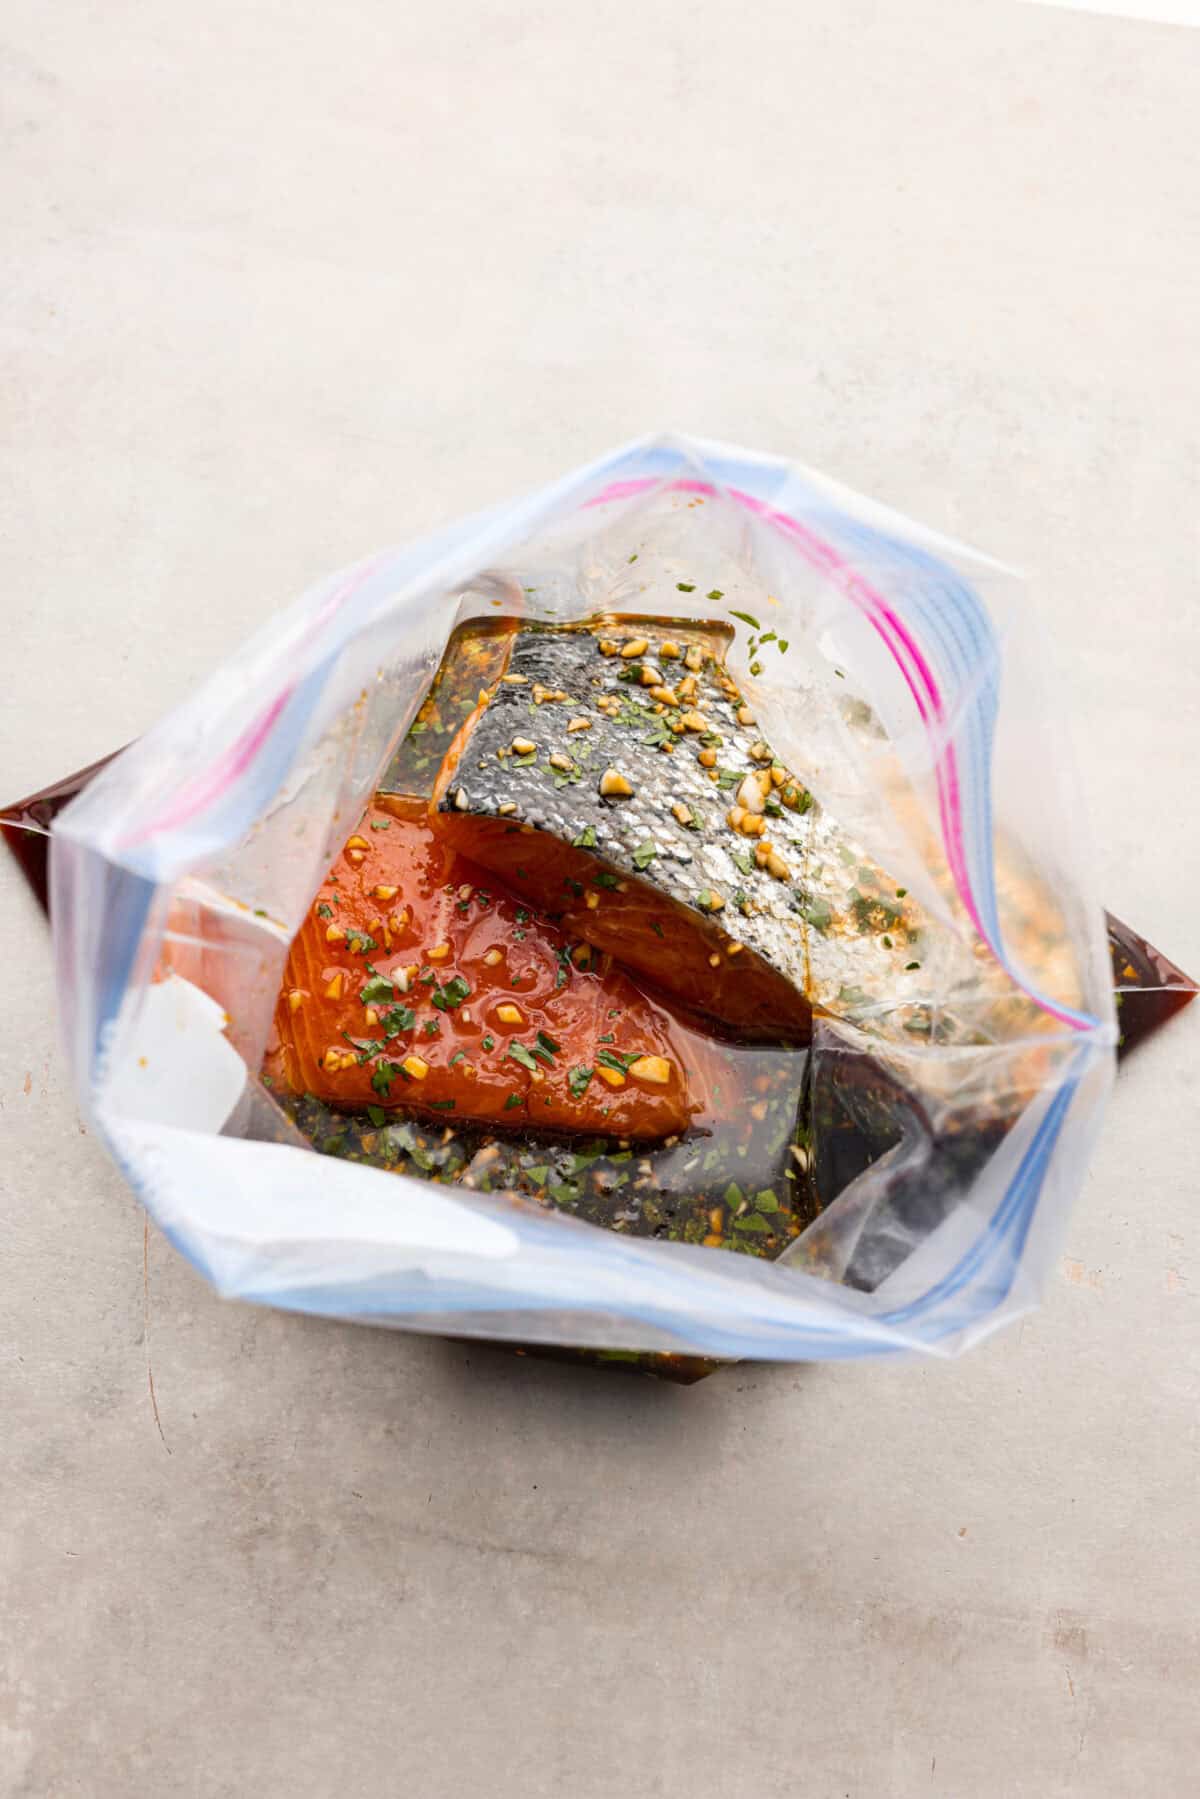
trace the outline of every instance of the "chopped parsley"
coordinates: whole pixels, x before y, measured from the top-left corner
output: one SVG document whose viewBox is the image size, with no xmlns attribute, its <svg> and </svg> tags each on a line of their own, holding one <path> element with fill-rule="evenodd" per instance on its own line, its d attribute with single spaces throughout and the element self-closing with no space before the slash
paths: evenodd
<svg viewBox="0 0 1200 1799">
<path fill-rule="evenodd" d="M 718 601 L 724 597 L 723 591 L 714 588 L 708 592 L 706 596 L 709 600 Z"/>
<path fill-rule="evenodd" d="M 635 868 L 640 871 L 645 870 L 658 854 L 656 847 L 652 842 L 646 842 L 639 846 L 633 853 L 633 861 Z"/>
<path fill-rule="evenodd" d="M 377 1105 L 371 1104 L 367 1109 L 371 1123 L 378 1128 L 384 1126 L 387 1121 L 387 1113 Z"/>
<path fill-rule="evenodd" d="M 321 903 L 317 908 L 317 915 L 324 919 L 330 919 L 333 915 L 332 908 L 326 903 Z"/>
<path fill-rule="evenodd" d="M 398 1075 L 403 1075 L 404 1071 L 399 1063 L 381 1061 L 372 1074 L 371 1085 L 376 1092 L 384 1096 L 389 1096 L 392 1080 Z"/>
<path fill-rule="evenodd" d="M 382 1014 L 380 1020 L 385 1039 L 389 1040 L 405 1030 L 411 1029 L 415 1022 L 416 1014 L 411 1008 L 403 1005 L 394 1005 Z"/>
<path fill-rule="evenodd" d="M 359 997 L 364 1005 L 373 1003 L 390 1001 L 394 996 L 394 984 L 391 978 L 378 972 L 369 966 L 371 976 L 361 987 Z"/>
<path fill-rule="evenodd" d="M 617 876 L 605 870 L 599 870 L 592 876 L 594 884 L 608 890 L 616 889 L 619 884 Z"/>
<path fill-rule="evenodd" d="M 731 615 L 750 626 L 756 631 L 762 630 L 759 621 L 752 615 L 746 612 L 730 608 Z"/>
<path fill-rule="evenodd" d="M 573 1098 L 581 1098 L 593 1077 L 594 1071 L 592 1067 L 580 1066 L 570 1070 L 568 1076 L 568 1085 Z"/>
<path fill-rule="evenodd" d="M 491 1035 L 485 1035 L 482 1040 L 482 1048 L 486 1051 L 493 1050 L 495 1041 Z"/>
<path fill-rule="evenodd" d="M 367 933 L 354 932 L 348 938 L 348 948 L 351 954 L 366 954 L 376 950 L 378 946 L 375 939 Z"/>
<path fill-rule="evenodd" d="M 470 995 L 472 990 L 466 980 L 460 975 L 456 975 L 448 982 L 435 988 L 431 996 L 432 1004 L 441 1011 L 453 1010 L 463 1003 Z"/>
<path fill-rule="evenodd" d="M 552 1055 L 560 1053 L 561 1045 L 540 1029 L 537 1034 L 537 1040 L 540 1046 Z"/>
<path fill-rule="evenodd" d="M 537 1062 L 531 1051 L 521 1044 L 515 1042 L 508 1045 L 508 1056 L 529 1071 L 537 1071 Z"/>
<path fill-rule="evenodd" d="M 507 1111 L 520 1106 L 524 1103 L 524 1097 L 516 1093 L 510 1093 L 506 1099 L 503 1110 Z"/>
</svg>

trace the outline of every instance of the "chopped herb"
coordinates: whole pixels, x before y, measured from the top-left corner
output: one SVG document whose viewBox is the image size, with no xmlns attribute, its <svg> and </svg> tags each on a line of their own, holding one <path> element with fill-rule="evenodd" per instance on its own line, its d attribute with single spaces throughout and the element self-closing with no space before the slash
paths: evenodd
<svg viewBox="0 0 1200 1799">
<path fill-rule="evenodd" d="M 591 1067 L 579 1066 L 570 1070 L 568 1076 L 568 1085 L 572 1096 L 578 1099 L 584 1094 L 593 1076 L 594 1071 Z"/>
<path fill-rule="evenodd" d="M 755 864 L 750 854 L 739 851 L 730 851 L 731 859 L 743 874 L 748 875 L 753 873 Z"/>
<path fill-rule="evenodd" d="M 893 948 L 893 941 L 891 937 L 886 934 L 882 936 L 881 941 L 882 945 L 889 950 Z"/>
<path fill-rule="evenodd" d="M 352 933 L 348 939 L 348 948 L 351 954 L 366 954 L 374 951 L 378 947 L 375 939 L 366 933 Z"/>
<path fill-rule="evenodd" d="M 560 1053 L 561 1046 L 546 1033 L 539 1029 L 537 1036 L 539 1044 L 552 1055 Z"/>
<path fill-rule="evenodd" d="M 374 1090 L 384 1096 L 389 1094 L 392 1080 L 403 1072 L 401 1065 L 393 1062 L 383 1061 L 377 1065 L 372 1075 L 371 1085 Z"/>
<path fill-rule="evenodd" d="M 764 810 L 767 815 L 780 818 L 783 814 L 783 808 L 775 799 L 769 798 L 764 803 Z"/>
<path fill-rule="evenodd" d="M 431 1018 L 424 1021 L 423 1032 L 428 1037 L 434 1037 L 440 1035 L 440 1020 Z"/>
<path fill-rule="evenodd" d="M 603 1043 L 610 1043 L 615 1041 L 614 1034 L 610 1032 L 602 1035 L 598 1038 L 598 1042 Z"/>
<path fill-rule="evenodd" d="M 843 671 L 835 668 L 834 672 L 836 677 L 841 679 L 845 678 Z"/>
<path fill-rule="evenodd" d="M 542 1164 L 529 1167 L 525 1172 L 528 1178 L 535 1184 L 540 1186 L 546 1184 L 550 1171 L 549 1165 Z"/>
<path fill-rule="evenodd" d="M 637 553 L 633 552 L 627 559 L 629 563 L 634 563 L 637 559 Z"/>
<path fill-rule="evenodd" d="M 717 601 L 724 598 L 723 591 L 714 588 L 708 592 L 706 596 L 709 600 Z"/>
<path fill-rule="evenodd" d="M 759 641 L 762 644 L 775 640 L 777 635 L 774 630 L 768 630 L 763 632 Z"/>
<path fill-rule="evenodd" d="M 597 1052 L 596 1061 L 601 1064 L 623 1074 L 627 1073 L 629 1068 L 638 1058 L 638 1053 L 628 1054 L 604 1049 Z"/>
<path fill-rule="evenodd" d="M 566 982 L 573 970 L 569 947 L 564 945 L 559 948 L 555 985 L 555 991 L 559 990 Z"/>
<path fill-rule="evenodd" d="M 568 877 L 564 879 L 563 885 L 577 897 L 582 897 L 584 890 L 583 884 Z"/>
<path fill-rule="evenodd" d="M 646 842 L 639 846 L 633 853 L 633 864 L 640 871 L 645 870 L 658 854 L 656 847 L 652 842 Z"/>
<path fill-rule="evenodd" d="M 718 777 L 717 784 L 719 789 L 725 791 L 739 784 L 744 777 L 739 771 L 722 768 L 717 771 Z"/>
<path fill-rule="evenodd" d="M 660 939 L 664 938 L 664 933 L 661 923 L 657 920 L 651 920 L 651 927 Z"/>
<path fill-rule="evenodd" d="M 918 970 L 921 965 L 918 961 L 913 961 L 906 965 L 906 971 L 911 971 Z"/>
<path fill-rule="evenodd" d="M 371 968 L 370 977 L 360 990 L 359 997 L 364 1004 L 370 1004 L 382 1001 L 390 1001 L 394 996 L 394 983 L 390 978 Z"/>
<path fill-rule="evenodd" d="M 268 912 L 263 908 L 254 908 L 254 916 L 259 917 L 268 917 Z"/>
<path fill-rule="evenodd" d="M 758 1211 L 764 1213 L 774 1213 L 780 1209 L 778 1199 L 773 1189 L 765 1189 L 756 1194 L 754 1204 Z"/>
<path fill-rule="evenodd" d="M 380 821 L 373 821 L 369 827 L 374 831 L 383 831 L 390 828 L 390 820 L 382 820 Z"/>
<path fill-rule="evenodd" d="M 453 1099 L 446 1099 L 444 1100 L 432 1100 L 428 1102 L 431 1107 L 435 1109 L 448 1110 L 454 1110 L 457 1102 Z"/>
<path fill-rule="evenodd" d="M 789 641 L 785 639 L 778 639 L 777 646 L 781 653 L 786 653 L 789 648 Z"/>
<path fill-rule="evenodd" d="M 441 1011 L 454 1010 L 470 996 L 472 990 L 468 982 L 460 975 L 455 975 L 449 982 L 437 987 L 431 995 L 432 1004 Z"/>
<path fill-rule="evenodd" d="M 324 919 L 332 918 L 333 914 L 332 909 L 327 903 L 321 903 L 317 908 L 317 915 Z"/>
<path fill-rule="evenodd" d="M 723 1195 L 724 1204 L 732 1208 L 743 1203 L 745 1198 L 743 1191 L 737 1182 L 730 1182 Z"/>
<path fill-rule="evenodd" d="M 616 889 L 619 883 L 616 875 L 604 870 L 600 870 L 593 875 L 594 884 L 608 890 Z"/>
<path fill-rule="evenodd" d="M 723 741 L 722 735 L 714 731 L 707 731 L 699 735 L 698 741 L 702 748 L 719 748 Z"/>
<path fill-rule="evenodd" d="M 378 1128 L 386 1124 L 387 1120 L 387 1113 L 381 1108 L 373 1104 L 368 1106 L 368 1115 L 372 1124 Z"/>
<path fill-rule="evenodd" d="M 410 1007 L 396 1004 L 381 1015 L 381 1024 L 385 1039 L 389 1040 L 403 1031 L 411 1029 L 415 1022 L 416 1014 Z"/>
<path fill-rule="evenodd" d="M 482 1048 L 486 1051 L 493 1050 L 495 1041 L 493 1037 L 489 1034 L 484 1036 L 482 1040 Z"/>
<path fill-rule="evenodd" d="M 461 1060 L 465 1059 L 465 1051 L 459 1050 L 450 1058 L 449 1067 L 453 1067 Z"/>
<path fill-rule="evenodd" d="M 736 1230 L 746 1231 L 756 1233 L 766 1233 L 770 1228 L 759 1212 L 755 1211 L 734 1218 L 733 1225 Z"/>
<path fill-rule="evenodd" d="M 762 665 L 757 661 L 752 661 L 749 666 L 749 670 L 752 676 L 757 676 L 762 674 Z"/>
<path fill-rule="evenodd" d="M 509 767 L 525 767 L 537 761 L 537 750 L 527 753 L 510 756 L 509 761 Z"/>
<path fill-rule="evenodd" d="M 508 1045 L 508 1056 L 529 1071 L 537 1071 L 537 1062 L 533 1054 L 522 1044 L 514 1042 Z"/>
<path fill-rule="evenodd" d="M 908 890 L 902 887 L 896 889 L 896 898 L 901 899 L 905 898 Z"/>
<path fill-rule="evenodd" d="M 677 590 L 682 592 L 689 593 L 695 591 L 695 584 L 683 583 L 676 583 Z"/>
<path fill-rule="evenodd" d="M 523 1095 L 512 1093 L 506 1098 L 503 1110 L 507 1111 L 520 1106 L 524 1103 Z"/>
<path fill-rule="evenodd" d="M 756 631 L 761 629 L 760 622 L 749 613 L 730 608 L 732 616 L 736 618 L 750 626 Z"/>
</svg>

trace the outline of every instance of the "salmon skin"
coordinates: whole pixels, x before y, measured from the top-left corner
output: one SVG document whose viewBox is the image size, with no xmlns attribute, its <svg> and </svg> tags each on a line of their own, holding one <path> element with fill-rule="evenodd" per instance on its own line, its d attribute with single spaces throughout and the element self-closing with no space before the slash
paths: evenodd
<svg viewBox="0 0 1200 1799">
<path fill-rule="evenodd" d="M 275 1064 L 285 1087 L 346 1109 L 397 1109 L 449 1123 L 464 1120 L 515 1128 L 659 1139 L 683 1132 L 707 1101 L 694 1038 L 602 955 L 534 914 L 432 833 L 425 801 L 384 795 L 366 814 L 330 871 L 292 945 L 277 1006 Z"/>
<path fill-rule="evenodd" d="M 599 627 L 513 628 L 505 671 L 483 693 L 443 762 L 435 789 L 439 828 L 447 840 L 496 872 L 579 934 L 750 1041 L 807 1041 L 814 993 L 824 1002 L 869 965 L 878 986 L 901 998 L 910 985 L 916 927 L 912 906 L 842 837 L 803 784 L 773 754 L 722 661 L 728 628 L 624 621 Z"/>
</svg>

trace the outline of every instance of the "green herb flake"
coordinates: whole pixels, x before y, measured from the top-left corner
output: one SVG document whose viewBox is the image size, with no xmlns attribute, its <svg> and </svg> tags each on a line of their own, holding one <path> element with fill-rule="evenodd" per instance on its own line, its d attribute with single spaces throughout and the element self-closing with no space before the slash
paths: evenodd
<svg viewBox="0 0 1200 1799">
<path fill-rule="evenodd" d="M 718 601 L 724 597 L 723 591 L 714 588 L 708 592 L 706 596 L 709 600 Z"/>
<path fill-rule="evenodd" d="M 638 1058 L 638 1053 L 624 1055 L 620 1052 L 603 1049 L 598 1051 L 595 1061 L 622 1074 L 627 1073 L 629 1068 Z"/>
<path fill-rule="evenodd" d="M 381 1108 L 372 1104 L 367 1109 L 371 1123 L 378 1128 L 384 1126 L 387 1121 L 387 1113 Z"/>
<path fill-rule="evenodd" d="M 578 1066 L 570 1070 L 568 1076 L 568 1086 L 572 1096 L 577 1099 L 582 1097 L 593 1077 L 594 1072 L 593 1068 L 586 1066 Z"/>
<path fill-rule="evenodd" d="M 537 1034 L 538 1043 L 553 1056 L 560 1053 L 561 1045 L 540 1029 Z"/>
<path fill-rule="evenodd" d="M 348 939 L 348 948 L 351 954 L 367 954 L 376 950 L 378 946 L 375 939 L 367 933 L 351 933 Z"/>
<path fill-rule="evenodd" d="M 395 1004 L 382 1014 L 380 1020 L 385 1039 L 390 1040 L 402 1032 L 412 1028 L 416 1019 L 416 1014 L 410 1007 Z"/>
<path fill-rule="evenodd" d="M 534 1184 L 540 1186 L 544 1186 L 550 1174 L 550 1167 L 546 1164 L 532 1166 L 525 1171 L 528 1179 Z"/>
<path fill-rule="evenodd" d="M 424 1021 L 423 1031 L 425 1036 L 430 1037 L 435 1037 L 440 1035 L 440 1021 L 436 1019 L 431 1018 Z"/>
<path fill-rule="evenodd" d="M 895 897 L 898 899 L 904 899 L 907 895 L 908 890 L 902 887 L 895 890 Z"/>
<path fill-rule="evenodd" d="M 495 1045 L 495 1039 L 490 1035 L 484 1035 L 481 1046 L 485 1051 L 489 1051 L 493 1049 Z"/>
<path fill-rule="evenodd" d="M 604 870 L 600 870 L 594 874 L 592 878 L 595 885 L 608 890 L 615 890 L 619 884 L 618 877 Z"/>
<path fill-rule="evenodd" d="M 745 1194 L 737 1182 L 731 1180 L 722 1197 L 725 1204 L 731 1208 L 735 1208 L 744 1202 Z"/>
<path fill-rule="evenodd" d="M 428 1102 L 431 1108 L 448 1111 L 456 1109 L 456 1102 L 453 1098 L 443 1100 L 432 1100 Z"/>
<path fill-rule="evenodd" d="M 747 1232 L 766 1234 L 770 1229 L 764 1217 L 757 1211 L 753 1211 L 741 1216 L 735 1217 L 733 1221 L 734 1229 Z"/>
<path fill-rule="evenodd" d="M 394 984 L 390 977 L 383 975 L 372 969 L 369 978 L 360 989 L 359 997 L 364 1005 L 390 1001 L 394 996 Z"/>
<path fill-rule="evenodd" d="M 695 591 L 695 584 L 685 583 L 680 582 L 675 584 L 679 592 L 690 593 Z"/>
<path fill-rule="evenodd" d="M 512 1093 L 506 1098 L 503 1110 L 508 1111 L 516 1108 L 520 1106 L 524 1103 L 524 1097 L 516 1093 Z"/>
<path fill-rule="evenodd" d="M 529 1071 L 537 1071 L 537 1062 L 531 1051 L 521 1044 L 515 1042 L 509 1044 L 507 1056 Z"/>
<path fill-rule="evenodd" d="M 459 1050 L 451 1057 L 448 1066 L 452 1068 L 460 1061 L 465 1059 L 465 1051 Z"/>
<path fill-rule="evenodd" d="M 443 986 L 436 987 L 431 996 L 432 1004 L 441 1011 L 454 1010 L 470 996 L 472 990 L 468 982 L 460 975 L 456 975 Z"/>
<path fill-rule="evenodd" d="M 919 961 L 913 961 L 906 965 L 906 971 L 914 971 L 919 969 L 921 965 Z"/>
<path fill-rule="evenodd" d="M 330 919 L 333 915 L 332 909 L 327 903 L 321 903 L 317 908 L 317 915 L 324 919 Z"/>
<path fill-rule="evenodd" d="M 760 1191 L 755 1195 L 754 1204 L 757 1210 L 762 1213 L 776 1213 L 780 1208 L 779 1200 L 773 1189 L 768 1188 Z"/>
<path fill-rule="evenodd" d="M 373 821 L 369 827 L 374 831 L 384 831 L 390 828 L 391 820 L 381 820 L 379 821 Z"/>
<path fill-rule="evenodd" d="M 657 920 L 651 920 L 651 927 L 660 939 L 664 939 L 664 932 L 661 923 Z"/>
<path fill-rule="evenodd" d="M 399 1064 L 385 1061 L 379 1063 L 372 1074 L 371 1083 L 373 1090 L 385 1097 L 389 1095 L 392 1080 L 403 1072 Z"/>
<path fill-rule="evenodd" d="M 756 631 L 761 630 L 761 626 L 758 620 L 748 613 L 731 608 L 731 615 L 750 626 Z"/>
<path fill-rule="evenodd" d="M 658 854 L 656 847 L 652 842 L 646 842 L 634 850 L 632 859 L 635 868 L 641 871 L 646 869 Z"/>
</svg>

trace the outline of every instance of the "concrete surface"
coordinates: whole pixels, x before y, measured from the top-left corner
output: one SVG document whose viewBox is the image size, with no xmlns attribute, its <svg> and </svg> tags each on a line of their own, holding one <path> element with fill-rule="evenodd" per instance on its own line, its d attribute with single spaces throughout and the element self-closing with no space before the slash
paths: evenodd
<svg viewBox="0 0 1200 1799">
<path fill-rule="evenodd" d="M 1196 804 L 1200 245 L 1196 32 L 996 0 L 558 4 L 137 4 L 6 0 L 0 30 L 6 109 L 2 788 L 20 793 L 134 735 L 313 575 L 664 423 L 793 453 L 1034 571 L 1071 708 L 1109 905 L 1200 969 Z M 1195 1794 L 1200 1776 L 1197 1506 L 1200 1288 L 1195 1085 L 1200 1014 L 1183 1019 L 1124 1074 L 1044 1311 L 953 1366 L 738 1369 L 688 1391 L 225 1306 L 154 1236 L 144 1291 L 142 1214 L 77 1121 L 55 1040 L 55 990 L 42 924 L 10 868 L 0 868 L 3 1523 L 0 1533 L 0 1791 L 7 1796 L 421 1795 L 421 1799 L 747 1799 Z"/>
</svg>

